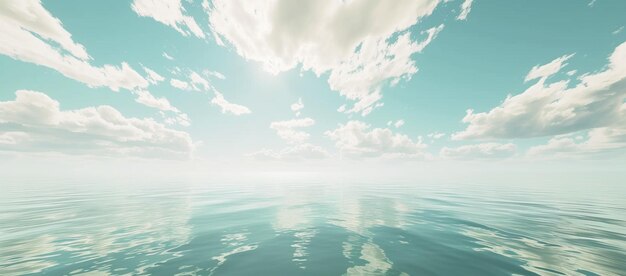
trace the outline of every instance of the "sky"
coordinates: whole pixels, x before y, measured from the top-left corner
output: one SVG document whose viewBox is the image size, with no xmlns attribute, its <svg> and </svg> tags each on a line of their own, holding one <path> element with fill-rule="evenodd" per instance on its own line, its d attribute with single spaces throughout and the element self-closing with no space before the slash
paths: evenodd
<svg viewBox="0 0 626 276">
<path fill-rule="evenodd" d="M 91 164 L 102 170 L 134 164 L 161 164 L 145 170 L 174 171 L 192 168 L 204 171 L 245 168 L 274 169 L 339 168 L 347 164 L 360 168 L 397 167 L 427 171 L 436 163 L 439 169 L 464 167 L 472 170 L 488 164 L 500 170 L 553 167 L 574 163 L 580 168 L 620 170 L 626 158 L 626 1 L 614 0 L 497 1 L 465 0 L 409 0 L 387 1 L 359 0 L 250 1 L 236 0 L 206 0 L 58 1 L 10 0 L 0 2 L 0 158 L 4 172 L 62 171 Z"/>
</svg>

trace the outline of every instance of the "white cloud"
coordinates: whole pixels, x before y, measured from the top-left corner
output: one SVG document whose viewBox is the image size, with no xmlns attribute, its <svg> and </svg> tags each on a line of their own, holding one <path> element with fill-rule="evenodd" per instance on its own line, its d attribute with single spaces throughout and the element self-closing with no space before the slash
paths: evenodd
<svg viewBox="0 0 626 276">
<path fill-rule="evenodd" d="M 174 58 L 167 53 L 165 52 L 163 52 L 162 55 L 163 57 L 169 60 L 174 60 Z"/>
<path fill-rule="evenodd" d="M 175 116 L 168 117 L 164 114 L 161 115 L 167 118 L 165 118 L 165 123 L 169 125 L 179 124 L 180 125 L 185 126 L 189 126 L 191 125 L 190 120 L 187 114 L 179 112 L 174 115 Z"/>
<path fill-rule="evenodd" d="M 18 90 L 14 101 L 0 102 L 0 140 L 11 145 L 5 147 L 0 144 L 0 148 L 7 151 L 50 152 L 59 152 L 69 154 L 83 154 L 103 156 L 134 156 L 164 158 L 189 158 L 193 150 L 193 144 L 189 135 L 185 132 L 169 129 L 151 119 L 127 118 L 111 106 L 101 106 L 72 110 L 60 110 L 59 102 L 52 99 L 43 93 L 25 90 Z"/>
<path fill-rule="evenodd" d="M 526 79 L 540 78 L 537 82 L 522 93 L 515 96 L 510 96 L 499 106 L 485 113 L 475 113 L 470 109 L 462 121 L 470 124 L 466 129 L 453 135 L 454 139 L 514 138 L 549 136 L 569 133 L 587 129 L 612 126 L 618 123 L 624 115 L 623 107 L 626 96 L 626 43 L 622 43 L 614 51 L 609 58 L 609 63 L 604 70 L 597 73 L 585 74 L 579 77 L 580 83 L 573 87 L 568 87 L 569 81 L 565 80 L 546 84 L 546 79 L 552 74 L 557 73 L 569 56 L 562 57 L 546 65 L 533 67 Z"/>
<path fill-rule="evenodd" d="M 226 78 L 223 74 L 217 71 L 213 71 L 206 69 L 202 71 L 206 76 L 215 77 L 222 80 Z"/>
<path fill-rule="evenodd" d="M 211 88 L 211 86 L 209 82 L 197 73 L 193 71 L 190 72 L 189 79 L 190 79 L 193 90 L 200 91 L 202 90 L 207 91 Z"/>
<path fill-rule="evenodd" d="M 506 144 L 492 143 L 484 143 L 480 144 L 466 145 L 454 148 L 445 147 L 441 149 L 440 156 L 444 158 L 455 159 L 478 159 L 501 158 L 506 158 L 511 157 L 515 154 L 516 150 L 516 146 L 510 143 Z"/>
<path fill-rule="evenodd" d="M 406 158 L 425 157 L 424 150 L 427 146 L 422 143 L 420 139 L 414 141 L 406 135 L 394 133 L 389 129 L 385 128 L 375 128 L 370 130 L 370 125 L 360 121 L 350 121 L 344 125 L 340 125 L 337 129 L 325 132 L 326 136 L 335 141 L 335 145 L 343 156 L 353 158 L 369 158 L 373 157 L 392 158 Z"/>
<path fill-rule="evenodd" d="M 314 120 L 310 118 L 303 118 L 301 119 L 295 119 L 284 121 L 273 122 L 270 124 L 270 128 L 275 130 L 280 138 L 285 140 L 290 143 L 301 143 L 307 140 L 310 135 L 306 132 L 297 129 L 311 126 L 315 124 Z"/>
<path fill-rule="evenodd" d="M 461 6 L 461 11 L 457 17 L 457 20 L 466 20 L 471 10 L 471 5 L 472 7 L 473 0 L 464 0 L 464 1 Z"/>
<path fill-rule="evenodd" d="M 444 137 L 445 135 L 445 133 L 437 132 L 432 132 L 434 133 L 430 133 L 426 136 L 434 140 L 436 140 Z"/>
<path fill-rule="evenodd" d="M 143 90 L 138 91 L 132 92 L 137 95 L 136 101 L 144 105 L 158 109 L 162 111 L 166 111 L 179 112 L 178 108 L 173 107 L 166 98 L 157 98 L 152 95 L 149 91 Z"/>
<path fill-rule="evenodd" d="M 87 60 L 91 59 L 83 45 L 74 42 L 70 33 L 64 29 L 59 20 L 51 15 L 41 4 L 39 0 L 25 0 L 23 1 L 3 1 L 0 5 L 0 16 L 7 25 L 19 26 L 23 30 L 35 33 L 44 39 L 56 42 L 65 50 L 75 57 L 82 60 Z"/>
<path fill-rule="evenodd" d="M 551 62 L 547 64 L 534 66 L 531 70 L 527 75 L 525 79 L 525 82 L 539 78 L 544 78 L 544 79 L 557 73 L 564 67 L 567 65 L 566 61 L 570 59 L 574 55 L 572 54 L 566 55 L 556 59 Z"/>
<path fill-rule="evenodd" d="M 147 79 L 149 83 L 153 84 L 157 84 L 160 82 L 165 80 L 166 79 L 154 71 L 144 66 L 143 68 L 146 73 L 148 74 Z"/>
<path fill-rule="evenodd" d="M 194 71 L 190 70 L 189 76 L 188 77 L 189 81 L 185 81 L 178 79 L 172 78 L 170 81 L 170 85 L 174 87 L 182 90 L 191 91 L 198 91 L 196 92 L 208 91 L 212 89 L 212 86 L 209 81 L 204 78 L 199 74 Z M 181 72 L 183 70 L 178 69 L 178 72 Z"/>
<path fill-rule="evenodd" d="M 171 79 L 170 80 L 170 85 L 175 88 L 182 90 L 191 90 L 192 88 L 192 86 L 188 83 L 184 81 L 177 79 L 173 78 Z"/>
<path fill-rule="evenodd" d="M 247 155 L 247 156 L 261 161 L 272 160 L 283 160 L 290 161 L 299 160 L 322 159 L 329 158 L 331 155 L 321 147 L 306 143 L 285 148 L 279 151 L 275 151 L 266 149 Z"/>
<path fill-rule="evenodd" d="M 595 4 L 597 0 L 591 0 L 588 4 L 589 7 L 593 7 Z"/>
<path fill-rule="evenodd" d="M 404 120 L 401 119 L 397 121 L 394 123 L 394 125 L 397 129 L 398 128 L 399 128 L 405 124 Z"/>
<path fill-rule="evenodd" d="M 330 71 L 329 83 L 330 87 L 349 99 L 357 102 L 354 107 L 344 110 L 344 112 L 359 112 L 363 115 L 371 112 L 375 103 L 382 98 L 380 90 L 384 85 L 395 85 L 402 79 L 409 79 L 417 70 L 416 63 L 410 58 L 414 54 L 420 52 L 431 42 L 444 25 L 425 31 L 426 38 L 421 42 L 412 41 L 408 29 L 421 19 L 431 14 L 440 1 L 436 0 L 417 0 L 379 1 L 356 0 L 352 1 L 312 0 L 295 2 L 282 0 L 276 1 L 216 0 L 211 3 L 205 2 L 205 7 L 208 11 L 211 30 L 214 34 L 218 43 L 229 42 L 236 50 L 238 54 L 247 59 L 260 62 L 268 72 L 277 73 L 301 66 L 302 70 L 310 70 L 319 75 Z"/>
<path fill-rule="evenodd" d="M 296 116 L 299 116 L 301 111 L 304 107 L 304 105 L 301 98 L 299 98 L 297 102 L 292 104 L 290 107 L 293 112 L 295 112 Z"/>
<path fill-rule="evenodd" d="M 185 36 L 187 36 L 191 33 L 197 37 L 201 38 L 205 37 L 204 33 L 196 22 L 193 17 L 185 14 L 185 10 L 182 4 L 181 0 L 134 0 L 132 4 L 131 3 L 132 10 L 142 17 L 150 17 L 159 22 L 173 28 Z"/>
<path fill-rule="evenodd" d="M 250 109 L 242 105 L 234 104 L 227 101 L 223 96 L 223 95 L 216 90 L 214 90 L 215 95 L 213 99 L 212 98 L 211 103 L 220 107 L 221 108 L 221 112 L 224 113 L 229 112 L 235 115 L 238 115 L 247 114 L 251 113 Z"/>
<path fill-rule="evenodd" d="M 30 139 L 30 137 L 27 133 L 18 131 L 10 131 L 4 132 L 0 131 L 0 148 L 4 145 L 16 145 L 24 141 L 26 141 Z"/>
<path fill-rule="evenodd" d="M 40 65 L 53 69 L 67 77 L 83 83 L 90 87 L 108 87 L 112 90 L 117 91 L 121 88 L 130 90 L 147 87 L 149 83 L 126 63 L 122 63 L 121 66 L 105 65 L 98 67 L 93 66 L 88 62 L 90 58 L 83 46 L 73 41 L 69 32 L 65 30 L 60 21 L 49 13 L 42 5 L 40 1 L 34 0 L 25 0 L 21 1 L 0 1 L 0 53 L 15 59 Z"/>
<path fill-rule="evenodd" d="M 190 126 L 190 120 L 187 114 L 183 113 L 179 110 L 171 105 L 169 101 L 165 98 L 161 97 L 157 98 L 148 91 L 144 90 L 139 90 L 133 92 L 137 97 L 135 101 L 146 106 L 154 108 L 160 110 L 164 118 L 166 123 L 171 124 L 179 124 L 183 126 Z M 164 113 L 169 111 L 173 113 L 174 117 L 169 117 Z"/>
<path fill-rule="evenodd" d="M 528 150 L 528 155 L 532 157 L 538 157 L 551 159 L 558 158 L 585 157 L 616 154 L 623 154 L 626 147 L 626 128 L 622 126 L 620 127 L 605 127 L 593 129 L 588 132 L 586 140 L 581 142 L 575 137 L 554 137 L 549 140 L 547 144 L 533 147 Z"/>
</svg>

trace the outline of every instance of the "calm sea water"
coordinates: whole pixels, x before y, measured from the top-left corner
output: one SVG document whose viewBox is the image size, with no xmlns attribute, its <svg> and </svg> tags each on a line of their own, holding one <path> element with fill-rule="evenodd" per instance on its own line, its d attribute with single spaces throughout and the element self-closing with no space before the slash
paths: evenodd
<svg viewBox="0 0 626 276">
<path fill-rule="evenodd" d="M 434 183 L 369 183 L 252 183 L 248 184 L 182 183 L 137 184 L 131 181 L 116 183 L 48 183 L 44 185 L 5 185 L 0 198 L 0 275 L 48 274 L 55 275 L 304 275 L 626 275 L 626 188 L 606 187 L 597 184 L 555 187 L 547 185 L 476 185 L 464 183 L 441 185 Z"/>
</svg>

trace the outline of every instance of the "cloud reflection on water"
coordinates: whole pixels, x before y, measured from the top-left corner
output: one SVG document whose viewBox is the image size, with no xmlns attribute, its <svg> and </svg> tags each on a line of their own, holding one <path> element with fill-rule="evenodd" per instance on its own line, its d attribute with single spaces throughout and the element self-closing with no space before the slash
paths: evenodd
<svg viewBox="0 0 626 276">
<path fill-rule="evenodd" d="M 626 268 L 622 262 L 626 257 L 626 219 L 623 215 L 626 206 L 613 198 L 602 201 L 589 194 L 556 194 L 544 191 L 524 190 L 505 191 L 498 188 L 481 188 L 408 185 L 404 186 L 330 185 L 277 185 L 197 186 L 174 185 L 164 188 L 145 187 L 72 189 L 59 187 L 46 190 L 10 191 L 2 196 L 0 222 L 1 227 L 0 275 L 17 275 L 34 273 L 67 274 L 98 273 L 109 275 L 137 275 L 158 274 L 185 275 L 308 274 L 314 275 L 413 274 L 443 274 L 490 275 L 511 274 L 530 275 L 547 273 L 617 275 Z"/>
</svg>

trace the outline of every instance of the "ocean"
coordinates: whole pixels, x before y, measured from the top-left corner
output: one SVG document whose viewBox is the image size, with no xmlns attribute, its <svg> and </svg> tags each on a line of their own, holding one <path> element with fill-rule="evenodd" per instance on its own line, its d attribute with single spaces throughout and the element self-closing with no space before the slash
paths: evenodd
<svg viewBox="0 0 626 276">
<path fill-rule="evenodd" d="M 96 181 L 4 184 L 0 204 L 0 275 L 492 275 L 626 275 L 626 188 L 615 185 L 557 185 L 523 184 L 431 183 L 417 182 L 397 183 L 299 182 L 221 183 L 176 181 L 144 183 L 132 180 Z"/>
</svg>

